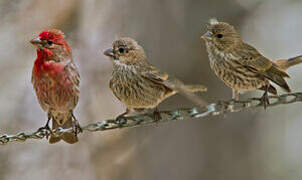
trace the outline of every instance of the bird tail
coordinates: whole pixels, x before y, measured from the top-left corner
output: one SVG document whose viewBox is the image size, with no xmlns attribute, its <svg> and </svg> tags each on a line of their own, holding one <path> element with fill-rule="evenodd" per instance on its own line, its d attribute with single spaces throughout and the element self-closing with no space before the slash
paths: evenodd
<svg viewBox="0 0 302 180">
<path fill-rule="evenodd" d="M 185 85 L 185 89 L 186 89 L 190 92 L 194 92 L 192 93 L 197 92 L 203 92 L 207 91 L 207 88 L 205 86 L 197 84 L 193 84 L 195 85 Z"/>
<path fill-rule="evenodd" d="M 70 113 L 66 115 L 66 113 L 64 114 L 60 114 L 55 117 L 53 117 L 52 125 L 52 129 L 56 129 L 59 127 L 64 128 L 62 129 L 67 129 L 72 128 L 73 125 L 72 116 L 71 112 L 67 112 Z M 73 144 L 79 141 L 78 140 L 77 135 L 73 132 L 65 132 L 59 137 L 51 135 L 49 141 L 50 144 L 56 143 L 60 141 L 61 139 L 67 143 L 72 144 Z M 58 122 L 63 122 L 63 124 L 59 125 Z M 64 122 L 64 118 L 69 118 L 65 121 Z"/>
<path fill-rule="evenodd" d="M 265 72 L 265 76 L 272 81 L 278 85 L 286 91 L 289 92 L 291 92 L 291 90 L 284 78 L 288 78 L 290 77 L 286 72 L 282 70 L 278 67 L 277 66 L 273 66 Z"/>
<path fill-rule="evenodd" d="M 277 60 L 276 59 L 275 64 L 279 65 L 277 66 L 283 70 L 286 70 L 291 67 L 296 65 L 302 63 L 302 54 L 301 56 L 297 56 L 292 58 L 286 59 Z"/>
<path fill-rule="evenodd" d="M 209 104 L 206 102 L 200 97 L 194 94 L 194 92 L 202 92 L 207 91 L 207 88 L 205 86 L 201 85 L 186 85 L 181 81 L 176 78 L 169 76 L 168 80 L 165 81 L 165 85 L 169 88 L 173 90 L 173 92 L 169 95 L 172 95 L 176 93 L 178 93 L 184 96 L 191 101 L 197 104 L 197 105 L 201 105 L 205 106 Z"/>
</svg>

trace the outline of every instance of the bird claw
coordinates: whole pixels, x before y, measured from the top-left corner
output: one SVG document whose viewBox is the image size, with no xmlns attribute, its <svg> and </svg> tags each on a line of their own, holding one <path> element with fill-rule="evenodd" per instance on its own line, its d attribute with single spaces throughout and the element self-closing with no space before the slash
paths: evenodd
<svg viewBox="0 0 302 180">
<path fill-rule="evenodd" d="M 75 134 L 76 137 L 78 134 L 83 132 L 83 131 L 78 121 L 74 115 L 72 111 L 71 113 L 72 119 L 72 129 Z"/>
<path fill-rule="evenodd" d="M 80 133 L 84 132 L 83 131 L 78 121 L 76 121 L 78 120 L 74 121 L 72 125 L 72 129 L 76 136 Z"/>
<path fill-rule="evenodd" d="M 44 126 L 39 128 L 38 131 L 46 130 L 45 136 L 48 141 L 48 137 L 53 134 L 51 129 L 50 128 L 48 124 L 47 124 Z"/>
<path fill-rule="evenodd" d="M 157 122 L 162 119 L 160 112 L 156 109 L 153 113 L 153 117 L 155 122 Z"/>
<path fill-rule="evenodd" d="M 127 119 L 123 116 L 125 115 L 122 115 L 118 116 L 115 120 L 116 124 L 121 125 L 122 125 L 127 123 Z"/>
<path fill-rule="evenodd" d="M 226 111 L 228 109 L 228 105 L 229 105 L 226 101 L 220 100 L 219 100 L 217 104 L 221 106 L 222 111 Z M 235 101 L 237 100 L 233 99 L 231 100 Z"/>
</svg>

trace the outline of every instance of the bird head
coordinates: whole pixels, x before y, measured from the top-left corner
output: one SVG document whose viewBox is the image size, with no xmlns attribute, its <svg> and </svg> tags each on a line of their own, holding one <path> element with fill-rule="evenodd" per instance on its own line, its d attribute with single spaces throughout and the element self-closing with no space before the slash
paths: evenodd
<svg viewBox="0 0 302 180">
<path fill-rule="evenodd" d="M 49 55 L 59 53 L 69 53 L 72 51 L 71 50 L 64 38 L 66 38 L 65 37 L 62 31 L 54 29 L 50 30 L 47 30 L 42 32 L 35 38 L 30 41 L 30 43 L 37 47 L 38 52 L 42 52 L 47 54 Z"/>
<path fill-rule="evenodd" d="M 241 38 L 239 34 L 232 25 L 229 24 L 224 22 L 219 22 L 217 19 L 213 18 L 214 19 L 210 19 L 207 28 L 207 32 L 202 36 L 200 37 L 203 39 L 208 43 L 214 46 L 220 50 L 225 50 L 230 49 L 236 46 L 237 44 L 242 42 Z"/>
<path fill-rule="evenodd" d="M 120 38 L 120 39 L 113 42 L 113 47 L 108 49 L 103 54 L 111 58 L 115 63 L 120 63 L 128 65 L 137 64 L 142 63 L 146 61 L 146 56 L 143 48 L 133 39 L 128 37 L 123 37 L 125 38 Z"/>
</svg>

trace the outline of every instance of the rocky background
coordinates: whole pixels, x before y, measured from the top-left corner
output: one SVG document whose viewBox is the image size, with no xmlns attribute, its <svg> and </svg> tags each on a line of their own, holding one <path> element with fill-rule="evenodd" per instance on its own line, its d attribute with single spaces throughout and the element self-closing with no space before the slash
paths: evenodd
<svg viewBox="0 0 302 180">
<path fill-rule="evenodd" d="M 273 59 L 290 57 L 302 54 L 300 38 L 302 27 L 302 2 L 298 0 L 156 0 L 149 1 L 131 0 L 53 0 L 49 1 L 31 0 L 0 0 L 0 122 L 0 133 L 14 134 L 18 132 L 35 130 L 46 123 L 46 115 L 39 106 L 30 82 L 33 63 L 36 53 L 29 40 L 45 29 L 58 28 L 65 32 L 67 39 L 73 50 L 74 58 L 81 70 L 81 89 L 80 102 L 76 110 L 76 114 L 82 125 L 114 117 L 124 111 L 124 107 L 113 95 L 109 89 L 108 84 L 112 68 L 111 62 L 102 54 L 103 50 L 111 46 L 112 41 L 123 36 L 134 37 L 145 48 L 150 62 L 162 70 L 175 76 L 187 83 L 201 83 L 207 86 L 209 91 L 205 94 L 201 94 L 207 102 L 230 99 L 231 91 L 210 70 L 204 43 L 199 37 L 205 32 L 205 24 L 209 18 L 214 17 L 233 24 L 242 35 L 244 40 L 257 47 L 264 55 Z M 24 143 L 11 143 L 5 146 L 0 146 L 0 179 L 8 180 L 23 179 L 65 179 L 80 180 L 84 179 L 127 180 L 152 180 L 156 179 L 187 180 L 203 179 L 216 180 L 252 180 L 256 179 L 271 180 L 302 179 L 302 138 L 301 103 L 270 108 L 266 111 L 260 108 L 243 112 L 195 120 L 176 122 L 155 126 L 116 130 L 100 133 L 85 133 L 80 135 L 80 142 L 74 145 L 62 143 L 49 145 L 46 140 L 31 140 Z M 301 65 L 288 70 L 292 77 L 288 81 L 294 92 L 302 90 Z M 177 95 L 160 104 L 161 109 L 192 106 L 191 102 Z M 242 98 L 261 96 L 260 92 L 242 94 Z"/>
</svg>

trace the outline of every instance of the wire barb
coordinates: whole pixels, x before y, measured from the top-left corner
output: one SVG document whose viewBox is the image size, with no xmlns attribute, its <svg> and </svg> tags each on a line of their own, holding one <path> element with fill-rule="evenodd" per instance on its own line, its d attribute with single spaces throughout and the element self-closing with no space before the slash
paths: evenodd
<svg viewBox="0 0 302 180">
<path fill-rule="evenodd" d="M 161 123 L 170 122 L 176 120 L 183 120 L 193 118 L 202 118 L 210 116 L 215 116 L 229 112 L 239 112 L 244 110 L 253 108 L 262 107 L 261 100 L 260 98 L 251 98 L 245 101 L 237 101 L 233 100 L 225 101 L 220 101 L 216 103 L 211 104 L 205 107 L 200 107 L 184 108 L 168 111 L 161 111 L 160 114 L 162 118 L 158 121 L 155 122 L 153 118 L 153 114 L 142 114 L 130 117 L 126 117 L 124 123 L 119 123 L 114 119 L 104 120 L 99 122 L 91 123 L 82 127 L 83 131 L 95 132 L 100 131 L 105 131 L 115 129 L 135 127 L 142 126 L 155 125 Z M 38 129 L 37 131 L 28 133 L 29 132 L 21 132 L 15 135 L 0 134 L 0 145 L 5 145 L 11 142 L 17 141 L 18 142 L 24 142 L 28 139 L 43 139 L 46 135 L 48 130 L 44 129 Z M 302 92 L 293 93 L 285 94 L 278 96 L 269 96 L 270 103 L 268 107 L 278 106 L 278 105 L 295 103 L 296 102 L 302 102 Z M 72 128 L 66 129 L 58 128 L 60 129 L 55 130 L 52 132 L 54 136 L 60 136 L 64 133 L 68 132 L 72 132 Z"/>
</svg>

